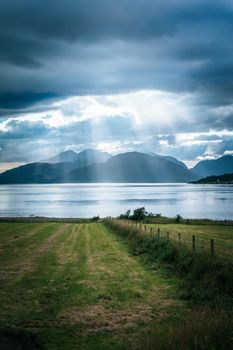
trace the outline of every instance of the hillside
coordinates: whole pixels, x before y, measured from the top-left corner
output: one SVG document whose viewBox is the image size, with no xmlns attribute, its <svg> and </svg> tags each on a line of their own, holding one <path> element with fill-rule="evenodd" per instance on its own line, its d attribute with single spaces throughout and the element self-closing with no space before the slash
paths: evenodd
<svg viewBox="0 0 233 350">
<path fill-rule="evenodd" d="M 205 177 L 215 175 L 220 175 L 229 173 L 233 173 L 233 156 L 229 155 L 227 155 L 214 160 L 205 160 L 201 161 L 192 168 L 191 170 L 200 177 Z"/>
<path fill-rule="evenodd" d="M 175 158 L 175 157 L 163 155 L 156 154 L 151 153 L 150 155 L 153 155 L 160 158 L 168 160 L 178 165 L 184 167 L 182 168 L 188 169 L 188 168 L 185 163 Z"/>
<path fill-rule="evenodd" d="M 66 175 L 66 173 L 73 169 L 75 167 L 74 163 L 70 163 L 58 163 L 54 164 L 46 163 L 34 163 L 28 164 L 6 171 L 0 175 L 0 184 L 17 184 L 46 183 L 52 183 L 59 173 L 61 178 Z"/>
<path fill-rule="evenodd" d="M 68 180 L 71 182 L 135 182 L 133 183 L 142 182 L 186 182 L 191 181 L 195 178 L 190 171 L 179 165 L 166 159 L 161 158 L 138 152 L 129 152 L 123 154 L 117 155 L 111 158 L 105 163 L 94 164 L 88 167 L 72 170 L 68 175 Z"/>
<path fill-rule="evenodd" d="M 52 183 L 56 182 L 58 178 L 65 182 L 68 174 L 71 170 L 75 169 L 92 164 L 95 162 L 106 160 L 111 156 L 106 153 L 93 150 L 89 149 L 82 152 L 78 153 L 71 151 L 63 152 L 52 158 L 50 160 L 27 164 L 4 172 L 5 173 L 0 174 L 0 184 L 9 184 L 20 183 L 24 184 L 29 183 Z M 59 159 L 63 160 L 62 162 L 58 162 Z"/>
</svg>

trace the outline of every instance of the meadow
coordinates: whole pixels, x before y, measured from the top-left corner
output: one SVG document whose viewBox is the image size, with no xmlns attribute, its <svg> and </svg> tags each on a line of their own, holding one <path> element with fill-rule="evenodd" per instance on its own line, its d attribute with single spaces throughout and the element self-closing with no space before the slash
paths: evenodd
<svg viewBox="0 0 233 350">
<path fill-rule="evenodd" d="M 147 224 L 146 227 L 147 232 L 151 232 L 151 228 L 154 235 L 159 234 L 164 237 L 168 237 L 175 242 L 179 243 L 189 249 L 192 249 L 192 245 L 193 237 L 195 238 L 195 249 L 196 253 L 204 254 L 211 254 L 211 240 L 215 241 L 214 242 L 214 253 L 216 258 L 224 259 L 233 261 L 233 226 L 229 225 L 217 224 L 219 225 L 209 223 L 204 225 L 196 224 L 172 223 L 167 224 Z M 145 225 L 143 224 L 141 229 L 145 229 Z"/>
<path fill-rule="evenodd" d="M 187 273 L 179 273 L 172 243 L 160 237 L 141 236 L 137 228 L 132 228 L 119 222 L 45 222 L 0 222 L 0 335 L 1 349 L 150 349 L 220 349 L 232 349 L 232 308 L 231 285 L 223 281 L 224 288 L 214 285 L 209 287 L 211 293 L 200 299 L 200 304 L 195 301 L 205 287 L 200 280 L 200 289 L 193 291 Z M 217 228 L 207 230 L 211 235 L 215 234 L 228 245 L 232 240 L 232 227 L 226 227 L 223 235 Z M 182 267 L 192 263 L 188 250 L 178 261 L 185 261 Z M 231 278 L 231 264 L 223 269 L 227 279 Z M 195 233 L 206 229 L 200 225 L 191 227 Z M 216 272 L 220 271 L 217 265 Z"/>
</svg>

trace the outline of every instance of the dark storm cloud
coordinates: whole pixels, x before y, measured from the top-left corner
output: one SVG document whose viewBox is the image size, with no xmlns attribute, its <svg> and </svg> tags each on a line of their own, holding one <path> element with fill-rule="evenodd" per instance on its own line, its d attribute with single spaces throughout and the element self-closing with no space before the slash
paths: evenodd
<svg viewBox="0 0 233 350">
<path fill-rule="evenodd" d="M 22 92 L 24 91 L 16 93 L 17 92 L 8 92 L 0 93 L 0 106 L 4 109 L 13 109 L 11 110 L 17 109 L 17 110 L 32 104 L 34 104 L 39 101 L 48 100 L 54 98 L 56 95 L 52 93 L 46 92 L 41 93 L 31 92 Z"/>
<path fill-rule="evenodd" d="M 21 108 L 37 104 L 48 98 L 90 94 L 104 94 L 141 89 L 156 89 L 170 91 L 181 91 L 205 94 L 205 104 L 227 105 L 232 103 L 233 75 L 232 57 L 233 49 L 231 42 L 233 31 L 233 7 L 230 1 L 184 0 L 169 1 L 135 0 L 121 0 L 117 1 L 101 0 L 73 0 L 61 1 L 49 0 L 45 2 L 37 0 L 1 0 L 0 5 L 0 114 L 4 116 L 13 109 L 20 112 Z M 225 119 L 226 127 L 229 121 Z"/>
</svg>

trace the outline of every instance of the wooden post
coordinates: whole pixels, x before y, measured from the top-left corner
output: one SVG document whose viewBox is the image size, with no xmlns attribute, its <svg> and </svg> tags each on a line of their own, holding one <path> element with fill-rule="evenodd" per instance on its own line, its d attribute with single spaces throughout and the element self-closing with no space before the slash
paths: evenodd
<svg viewBox="0 0 233 350">
<path fill-rule="evenodd" d="M 158 228 L 158 236 L 160 236 L 160 228 Z"/>
<path fill-rule="evenodd" d="M 145 232 L 147 228 L 145 224 L 144 227 Z"/>
<path fill-rule="evenodd" d="M 150 232 L 151 238 L 153 234 L 153 230 L 151 226 L 150 228 Z"/>
<path fill-rule="evenodd" d="M 210 242 L 210 246 L 211 258 L 213 258 L 215 254 L 214 239 L 211 239 Z"/>
<path fill-rule="evenodd" d="M 167 239 L 169 239 L 169 231 L 167 231 Z"/>
<path fill-rule="evenodd" d="M 193 255 L 195 252 L 195 247 L 196 249 L 195 240 L 195 235 L 193 235 L 192 238 L 192 247 Z"/>
<path fill-rule="evenodd" d="M 178 233 L 178 239 L 179 245 L 181 242 L 181 235 L 182 234 Z"/>
</svg>

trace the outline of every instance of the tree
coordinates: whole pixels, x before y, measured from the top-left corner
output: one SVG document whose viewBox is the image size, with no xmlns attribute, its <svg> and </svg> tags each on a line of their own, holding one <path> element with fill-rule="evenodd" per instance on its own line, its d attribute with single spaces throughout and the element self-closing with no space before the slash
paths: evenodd
<svg viewBox="0 0 233 350">
<path fill-rule="evenodd" d="M 131 211 L 130 209 L 128 210 L 123 214 L 122 213 L 119 217 L 119 219 L 130 219 L 130 215 Z"/>
<path fill-rule="evenodd" d="M 135 209 L 132 216 L 132 219 L 135 220 L 139 221 L 140 220 L 144 220 L 146 217 L 148 213 L 147 212 L 145 208 L 146 207 L 141 207 L 136 209 Z"/>
<path fill-rule="evenodd" d="M 177 214 L 175 220 L 176 223 L 180 223 L 182 220 L 182 216 L 179 214 Z"/>
</svg>

